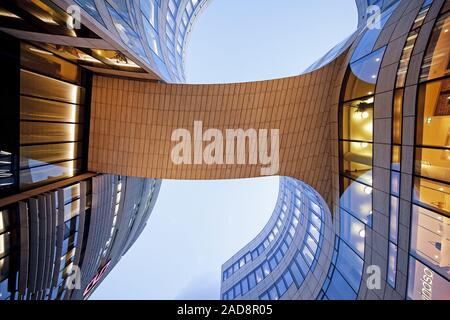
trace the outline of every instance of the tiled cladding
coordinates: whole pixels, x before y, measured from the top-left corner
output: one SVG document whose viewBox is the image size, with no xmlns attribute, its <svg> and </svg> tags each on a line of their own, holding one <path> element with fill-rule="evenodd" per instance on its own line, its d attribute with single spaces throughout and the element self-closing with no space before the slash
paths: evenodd
<svg viewBox="0 0 450 320">
<path fill-rule="evenodd" d="M 64 0 L 67 4 L 74 3 L 81 6 L 87 14 L 103 27 L 108 29 L 109 35 L 114 37 L 116 41 L 120 41 L 138 57 L 140 61 L 148 66 L 165 81 L 180 83 L 185 81 L 184 68 L 184 57 L 185 47 L 191 27 L 199 13 L 206 7 L 208 0 L 101 0 L 97 1 L 91 0 Z"/>
<path fill-rule="evenodd" d="M 242 249 L 223 266 L 223 279 L 221 291 L 221 298 L 226 300 L 247 299 L 275 300 L 280 299 L 311 299 L 316 297 L 321 287 L 330 263 L 334 237 L 330 212 L 327 205 L 318 193 L 304 183 L 292 178 L 281 178 L 278 202 L 270 220 L 264 229 L 252 242 Z M 242 265 L 242 255 L 246 252 L 250 253 L 262 246 L 264 249 L 260 254 Z M 288 223 L 284 225 L 278 223 L 281 215 L 286 217 Z M 276 226 L 281 226 L 275 236 L 273 231 Z M 274 241 L 268 243 L 267 239 L 272 236 Z"/>
<path fill-rule="evenodd" d="M 171 139 L 172 133 L 175 129 L 184 128 L 192 131 L 194 121 L 203 121 L 203 128 L 215 128 L 223 132 L 227 129 L 279 129 L 280 142 L 279 171 L 274 174 L 295 177 L 311 185 L 328 200 L 330 196 L 329 138 L 330 134 L 328 123 L 334 76 L 341 64 L 341 58 L 314 72 L 295 77 L 257 82 L 213 85 L 173 85 L 95 76 L 93 82 L 93 88 L 88 169 L 97 172 L 114 173 L 132 176 L 178 179 L 219 179 L 253 177 L 260 176 L 263 165 L 175 165 L 171 159 L 171 151 L 175 144 Z"/>
<path fill-rule="evenodd" d="M 78 181 L 58 182 L 59 187 L 48 185 L 46 191 L 9 204 L 0 208 L 0 238 L 2 245 L 0 249 L 0 300 L 30 300 L 79 299 L 87 298 L 106 275 L 98 270 L 111 270 L 128 248 L 136 239 L 146 222 L 153 208 L 161 182 L 157 180 L 88 174 L 85 178 L 79 177 Z M 81 273 L 79 290 L 69 286 L 73 275 L 78 269 Z"/>
</svg>

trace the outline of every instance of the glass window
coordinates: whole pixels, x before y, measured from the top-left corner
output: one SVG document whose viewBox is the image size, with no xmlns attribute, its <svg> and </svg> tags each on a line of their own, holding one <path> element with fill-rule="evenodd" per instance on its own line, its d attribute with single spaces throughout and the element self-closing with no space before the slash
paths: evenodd
<svg viewBox="0 0 450 320">
<path fill-rule="evenodd" d="M 158 35 L 156 31 L 151 27 L 149 22 L 145 19 L 142 19 L 145 32 L 145 35 L 150 48 L 156 55 L 160 56 L 160 48 Z"/>
<path fill-rule="evenodd" d="M 260 296 L 260 300 L 270 300 L 268 293 L 265 293 Z"/>
<path fill-rule="evenodd" d="M 293 262 L 290 267 L 290 270 L 294 279 L 296 283 L 297 287 L 300 287 L 303 282 L 304 278 L 299 268 L 295 262 Z"/>
<path fill-rule="evenodd" d="M 448 31 L 450 28 L 450 13 L 447 13 L 439 19 L 432 33 L 424 59 L 421 72 L 421 81 L 424 81 L 439 78 L 450 74 L 449 62 L 450 48 L 450 34 Z"/>
<path fill-rule="evenodd" d="M 413 200 L 418 203 L 425 205 L 425 206 L 443 213 L 450 213 L 450 186 L 447 184 L 441 183 L 423 178 L 415 178 Z"/>
<path fill-rule="evenodd" d="M 241 296 L 241 287 L 240 282 L 238 283 L 234 286 L 234 297 L 236 297 L 236 298 L 240 296 Z"/>
<path fill-rule="evenodd" d="M 287 290 L 286 286 L 284 282 L 283 278 L 281 278 L 277 281 L 276 286 L 280 297 L 282 297 Z"/>
<path fill-rule="evenodd" d="M 373 118 L 374 98 L 372 97 L 364 100 L 358 100 L 344 104 L 342 110 L 341 116 L 342 124 L 341 139 L 346 140 L 355 140 L 359 142 L 373 142 Z M 369 156 L 372 153 L 366 153 L 370 145 L 367 144 L 363 145 L 355 145 L 350 151 L 356 152 L 358 148 L 358 154 Z M 371 158 L 369 161 L 362 162 L 367 165 L 371 165 Z"/>
<path fill-rule="evenodd" d="M 278 263 L 280 263 L 283 257 L 283 255 L 281 251 L 282 250 L 277 250 L 276 254 L 275 255 L 276 260 L 277 258 Z"/>
<path fill-rule="evenodd" d="M 338 254 L 338 258 L 337 260 L 336 267 L 341 273 L 347 281 L 351 286 L 355 292 L 359 291 L 360 284 L 362 276 L 363 269 L 363 265 L 364 261 L 344 242 L 341 242 Z"/>
<path fill-rule="evenodd" d="M 6 231 L 8 229 L 9 225 L 9 211 L 7 210 L 1 210 L 0 213 L 0 233 L 2 233 Z"/>
<path fill-rule="evenodd" d="M 450 280 L 450 252 L 450 219 L 432 211 L 413 204 L 412 216 L 411 239 L 411 253 L 424 261 L 443 276 Z"/>
<path fill-rule="evenodd" d="M 342 276 L 339 272 L 334 272 L 331 282 L 326 294 L 330 300 L 356 300 L 357 294 L 353 290 L 348 283 Z"/>
<path fill-rule="evenodd" d="M 290 271 L 288 270 L 283 274 L 283 278 L 287 287 L 289 288 L 292 284 L 293 283 L 293 279 Z"/>
<path fill-rule="evenodd" d="M 419 90 L 417 128 L 417 144 L 423 146 L 450 148 L 450 78 L 439 81 L 432 82 L 421 85 Z"/>
<path fill-rule="evenodd" d="M 312 263 L 314 260 L 314 256 L 310 249 L 305 245 L 303 248 L 302 253 L 304 258 L 308 265 L 308 270 Z"/>
<path fill-rule="evenodd" d="M 320 233 L 318 229 L 312 224 L 311 223 L 308 229 L 309 234 L 317 241 L 315 242 L 319 242 L 320 238 Z"/>
<path fill-rule="evenodd" d="M 251 272 L 248 277 L 249 285 L 249 290 L 253 289 L 256 285 L 256 281 L 255 274 L 254 272 Z"/>
<path fill-rule="evenodd" d="M 366 183 L 370 184 L 372 180 L 372 167 L 373 151 L 373 147 L 372 143 L 364 142 L 355 142 L 341 141 L 342 155 L 342 173 L 356 180 Z"/>
<path fill-rule="evenodd" d="M 426 148 L 416 148 L 416 156 L 415 163 L 416 174 L 423 177 L 434 179 L 446 182 L 450 182 L 450 149 Z"/>
<path fill-rule="evenodd" d="M 345 93 L 345 101 L 351 100 L 367 96 L 373 95 L 375 91 L 375 88 L 382 59 L 385 51 L 385 46 L 358 61 L 351 64 L 348 70 Z"/>
<path fill-rule="evenodd" d="M 124 43 L 132 50 L 141 58 L 146 62 L 149 63 L 149 61 L 146 55 L 139 36 L 131 27 L 114 8 L 109 5 L 107 5 L 108 10 L 118 33 Z"/>
<path fill-rule="evenodd" d="M 400 192 L 400 173 L 395 171 L 391 171 L 391 194 L 396 195 L 394 196 L 399 196 Z"/>
<path fill-rule="evenodd" d="M 358 253 L 360 257 L 364 258 L 365 242 L 365 225 L 361 222 L 345 211 L 341 209 L 340 216 L 340 237 L 348 244 Z"/>
<path fill-rule="evenodd" d="M 366 32 L 359 42 L 352 56 L 351 61 L 352 62 L 356 61 L 360 59 L 368 54 L 372 51 L 377 40 L 384 26 L 393 12 L 397 7 L 400 1 L 396 1 L 394 4 L 382 13 L 380 21 L 380 28 L 373 28 L 371 29 L 367 28 Z"/>
<path fill-rule="evenodd" d="M 77 65 L 60 58 L 53 54 L 47 51 L 23 42 L 21 44 L 21 65 L 27 69 L 35 71 L 53 78 L 64 80 L 72 83 L 79 84 L 81 80 L 81 73 Z M 51 86 L 46 90 L 51 91 L 59 88 L 53 87 L 47 82 L 40 86 Z M 30 85 L 33 89 L 33 84 L 37 85 L 40 83 L 31 81 Z M 40 82 L 44 81 L 46 77 L 41 76 Z"/>
<path fill-rule="evenodd" d="M 278 264 L 274 256 L 269 260 L 270 269 L 273 271 L 276 268 Z"/>
<path fill-rule="evenodd" d="M 395 288 L 396 282 L 397 260 L 397 247 L 394 243 L 390 242 L 389 243 L 389 255 L 388 260 L 387 279 L 389 284 L 394 288 Z"/>
<path fill-rule="evenodd" d="M 263 274 L 262 269 L 263 268 L 259 267 L 255 270 L 256 279 L 256 283 L 257 283 L 261 282 L 264 278 Z"/>
<path fill-rule="evenodd" d="M 5 256 L 9 253 L 10 249 L 10 239 L 11 233 L 9 232 L 5 232 L 7 233 L 0 234 L 0 257 L 4 257 Z"/>
<path fill-rule="evenodd" d="M 155 4 L 153 0 L 140 0 L 141 10 L 146 18 L 156 30 L 156 24 L 157 20 L 156 17 L 157 11 L 155 8 Z"/>
<path fill-rule="evenodd" d="M 81 162 L 79 161 L 67 161 L 59 163 L 44 166 L 21 170 L 20 175 L 20 186 L 21 190 L 30 189 L 30 188 L 49 183 L 59 181 L 59 180 L 72 177 L 80 172 Z"/>
<path fill-rule="evenodd" d="M 341 195 L 340 202 L 340 206 L 347 211 L 366 224 L 371 225 L 372 215 L 372 189 L 371 187 L 349 179 L 341 177 L 341 182 L 344 187 L 340 189 L 345 191 Z"/>
<path fill-rule="evenodd" d="M 245 277 L 241 282 L 242 294 L 244 295 L 249 291 L 248 280 L 247 282 L 247 277 Z"/>
<path fill-rule="evenodd" d="M 303 254 L 298 253 L 295 259 L 295 260 L 300 268 L 302 272 L 302 274 L 306 276 L 306 275 L 309 271 L 309 266 L 304 259 L 302 255 Z"/>
<path fill-rule="evenodd" d="M 410 256 L 409 269 L 408 292 L 408 298 L 414 300 L 450 300 L 450 284 L 449 280 L 444 278 L 438 274 L 432 269 Z"/>
<path fill-rule="evenodd" d="M 399 205 L 399 198 L 392 196 L 390 198 L 390 228 L 389 239 L 395 244 L 397 244 L 398 239 L 398 235 Z"/>
<path fill-rule="evenodd" d="M 403 103 L 403 98 L 404 90 L 402 89 L 400 90 L 396 90 L 395 92 L 393 109 L 392 132 L 392 143 L 396 145 L 401 145 L 402 143 L 402 137 Z M 400 157 L 396 158 L 400 160 Z"/>
<path fill-rule="evenodd" d="M 409 34 L 403 50 L 402 56 L 400 62 L 398 69 L 397 76 L 396 86 L 397 88 L 404 87 L 405 85 L 406 77 L 408 69 L 411 56 L 418 36 L 418 30 L 414 30 Z"/>
<path fill-rule="evenodd" d="M 269 291 L 268 293 L 271 300 L 278 300 L 279 298 L 279 294 L 278 294 L 276 286 L 273 286 Z"/>
<path fill-rule="evenodd" d="M 21 70 L 21 75 L 20 88 L 21 94 L 34 97 L 55 100 L 62 102 L 74 104 L 80 104 L 84 97 L 84 91 L 81 87 L 38 74 L 24 70 Z"/>
<path fill-rule="evenodd" d="M 99 13 L 95 4 L 95 0 L 75 0 L 77 3 L 79 5 L 90 15 L 95 18 L 95 20 L 104 25 L 104 23 Z"/>
<path fill-rule="evenodd" d="M 263 263 L 262 266 L 263 272 L 265 277 L 269 275 L 271 271 L 269 265 L 269 264 L 267 261 Z"/>
</svg>

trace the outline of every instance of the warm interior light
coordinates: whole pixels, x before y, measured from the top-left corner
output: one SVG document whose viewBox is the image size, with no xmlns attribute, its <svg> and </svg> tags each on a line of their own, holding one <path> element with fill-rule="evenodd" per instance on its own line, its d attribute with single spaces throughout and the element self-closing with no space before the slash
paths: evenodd
<svg viewBox="0 0 450 320">
<path fill-rule="evenodd" d="M 369 112 L 367 111 L 365 111 L 361 113 L 361 117 L 362 119 L 366 119 L 369 118 Z"/>
<path fill-rule="evenodd" d="M 360 144 L 361 148 L 364 149 L 368 147 L 368 143 L 367 142 L 363 142 L 361 143 Z"/>
<path fill-rule="evenodd" d="M 49 55 L 51 56 L 54 54 L 52 53 L 47 51 L 32 47 L 29 47 L 29 51 L 45 55 Z"/>
</svg>

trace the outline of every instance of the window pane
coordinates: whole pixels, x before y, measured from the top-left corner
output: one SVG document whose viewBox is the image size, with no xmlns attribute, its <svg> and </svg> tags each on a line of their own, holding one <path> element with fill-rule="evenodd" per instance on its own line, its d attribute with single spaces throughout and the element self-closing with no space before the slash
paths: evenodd
<svg viewBox="0 0 450 320">
<path fill-rule="evenodd" d="M 345 141 L 341 142 L 342 154 L 342 173 L 353 178 L 355 180 L 370 184 L 372 180 L 372 162 L 373 146 L 371 143 L 363 142 L 350 142 Z"/>
<path fill-rule="evenodd" d="M 450 78 L 440 81 L 436 81 L 422 85 L 419 90 L 417 128 L 417 144 L 424 146 L 433 146 L 437 147 L 450 148 Z"/>
<path fill-rule="evenodd" d="M 341 188 L 342 192 L 340 200 L 340 206 L 360 220 L 369 225 L 371 225 L 372 213 L 372 189 L 371 187 L 349 179 L 341 177 L 341 182 L 343 187 Z"/>
<path fill-rule="evenodd" d="M 345 93 L 344 101 L 352 100 L 358 98 L 373 95 L 375 91 L 375 88 L 382 59 L 385 51 L 385 46 L 358 61 L 351 64 L 348 71 Z"/>
<path fill-rule="evenodd" d="M 340 235 L 343 240 L 348 244 L 362 257 L 364 257 L 365 243 L 365 225 L 345 211 L 341 209 L 340 218 Z"/>
<path fill-rule="evenodd" d="M 51 121 L 58 122 L 69 122 L 73 123 L 78 122 L 83 118 L 83 108 L 77 105 L 65 103 L 61 103 L 42 99 L 21 96 L 20 107 L 20 120 L 27 120 Z"/>
<path fill-rule="evenodd" d="M 414 201 L 423 204 L 428 207 L 433 208 L 446 213 L 450 213 L 450 187 L 449 185 L 422 178 L 415 178 L 414 191 L 413 197 Z"/>
<path fill-rule="evenodd" d="M 425 55 L 421 73 L 421 81 L 423 81 L 445 76 L 450 74 L 449 64 L 450 42 L 450 34 L 448 31 L 450 27 L 450 12 L 438 20 L 434 29 Z"/>
<path fill-rule="evenodd" d="M 412 257 L 410 258 L 409 269 L 408 294 L 408 298 L 414 300 L 450 300 L 450 282 L 446 279 L 442 277 L 431 269 Z"/>
<path fill-rule="evenodd" d="M 373 142 L 373 115 L 374 97 L 364 100 L 358 100 L 344 104 L 342 111 L 342 127 L 341 138 L 345 140 L 352 140 L 368 142 Z"/>
<path fill-rule="evenodd" d="M 355 292 L 359 291 L 360 284 L 362 276 L 363 268 L 363 261 L 345 242 L 341 241 L 337 260 L 336 267 L 341 273 L 352 287 Z M 336 272 L 333 274 L 336 275 Z"/>
<path fill-rule="evenodd" d="M 418 148 L 416 148 L 416 174 L 423 177 L 426 177 L 446 182 L 450 182 L 450 150 L 444 149 Z"/>
<path fill-rule="evenodd" d="M 412 221 L 411 244 L 411 253 L 427 262 L 432 267 L 450 281 L 450 275 L 448 271 L 450 267 L 450 219 L 437 213 L 415 205 L 413 206 Z"/>
</svg>

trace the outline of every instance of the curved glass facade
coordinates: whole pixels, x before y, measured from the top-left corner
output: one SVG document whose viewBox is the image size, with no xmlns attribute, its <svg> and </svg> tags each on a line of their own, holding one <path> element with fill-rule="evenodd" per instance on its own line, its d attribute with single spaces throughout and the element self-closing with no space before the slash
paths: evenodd
<svg viewBox="0 0 450 320">
<path fill-rule="evenodd" d="M 222 299 L 229 300 L 251 298 L 265 300 L 273 300 L 286 298 L 285 294 L 292 295 L 301 288 L 307 277 L 316 269 L 324 241 L 326 227 L 327 223 L 330 232 L 331 215 L 325 202 L 312 188 L 300 181 L 290 178 L 281 178 L 279 195 L 276 207 L 268 224 L 260 234 L 248 245 L 226 263 L 223 268 Z M 245 256 L 251 257 L 253 252 L 261 247 L 261 252 L 250 260 L 244 263 Z M 237 276 L 232 274 L 241 269 Z M 261 288 L 266 288 L 262 294 Z M 278 231 L 274 234 L 274 229 Z"/>
<path fill-rule="evenodd" d="M 141 0 L 137 1 L 125 0 L 102 0 L 102 6 L 106 7 L 109 15 L 104 17 L 104 11 L 99 9 L 95 2 L 91 0 L 75 0 L 82 8 L 100 24 L 109 28 L 115 28 L 114 33 L 118 34 L 122 42 L 145 64 L 165 81 L 179 83 L 185 82 L 184 67 L 184 57 L 185 47 L 191 27 L 200 11 L 206 6 L 208 0 Z M 113 23 L 104 23 L 109 20 Z"/>
</svg>

